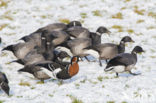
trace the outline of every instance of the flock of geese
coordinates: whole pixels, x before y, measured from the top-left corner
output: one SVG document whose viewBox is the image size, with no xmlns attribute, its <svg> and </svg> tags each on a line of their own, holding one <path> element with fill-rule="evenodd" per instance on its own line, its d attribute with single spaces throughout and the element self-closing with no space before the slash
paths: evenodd
<svg viewBox="0 0 156 103">
<path fill-rule="evenodd" d="M 83 27 L 79 21 L 72 21 L 68 24 L 60 23 L 53 23 L 41 28 L 34 32 L 29 35 L 23 37 L 19 40 L 25 41 L 16 44 L 10 45 L 2 49 L 2 51 L 10 51 L 16 56 L 17 60 L 12 61 L 11 63 L 16 62 L 25 66 L 17 71 L 20 72 L 26 72 L 32 74 L 36 78 L 44 82 L 44 80 L 52 78 L 64 80 L 64 79 L 68 79 L 76 75 L 79 71 L 79 67 L 78 63 L 83 57 L 89 62 L 90 62 L 87 56 L 90 55 L 94 57 L 99 60 L 99 65 L 102 66 L 101 60 L 106 60 L 107 65 L 104 70 L 105 72 L 110 71 L 114 71 L 118 77 L 118 74 L 127 71 L 134 76 L 139 74 L 132 73 L 131 70 L 135 65 L 137 61 L 137 54 L 145 51 L 139 46 L 135 46 L 131 53 L 125 53 L 125 43 L 130 42 L 134 42 L 131 37 L 127 36 L 122 38 L 119 44 L 107 43 L 101 43 L 101 37 L 103 33 L 111 34 L 111 32 L 105 27 L 101 26 L 94 32 L 90 32 L 87 28 Z M 0 72 L 0 84 L 2 89 L 9 95 L 9 91 L 8 80 L 4 73 Z M 1 43 L 1 38 L 0 41 Z"/>
</svg>

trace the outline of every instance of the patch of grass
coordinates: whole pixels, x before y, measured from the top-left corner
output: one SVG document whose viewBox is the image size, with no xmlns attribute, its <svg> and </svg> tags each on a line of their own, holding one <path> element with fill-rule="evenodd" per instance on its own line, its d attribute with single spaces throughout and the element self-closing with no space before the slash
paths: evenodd
<svg viewBox="0 0 156 103">
<path fill-rule="evenodd" d="M 21 86 L 30 86 L 30 84 L 31 83 L 22 81 L 18 84 Z"/>
<path fill-rule="evenodd" d="M 49 94 L 50 97 L 53 97 L 55 95 Z"/>
<path fill-rule="evenodd" d="M 139 93 L 140 92 L 134 92 L 134 97 L 142 97 L 141 93 L 140 95 Z"/>
<path fill-rule="evenodd" d="M 123 103 L 128 103 L 126 101 L 122 101 L 124 102 L 120 102 Z"/>
<path fill-rule="evenodd" d="M 66 23 L 67 24 L 71 22 L 69 21 L 71 20 L 67 19 L 63 18 L 65 19 L 60 19 L 58 20 L 62 23 Z"/>
<path fill-rule="evenodd" d="M 4 100 L 0 100 L 0 103 L 6 102 Z"/>
<path fill-rule="evenodd" d="M 150 29 L 155 29 L 156 27 L 152 26 L 150 26 L 146 28 L 149 30 Z"/>
<path fill-rule="evenodd" d="M 149 11 L 148 16 L 150 16 L 156 19 L 156 13 L 152 12 L 150 12 Z"/>
<path fill-rule="evenodd" d="M 118 13 L 114 15 L 112 15 L 112 18 L 117 19 L 123 19 L 123 17 L 122 13 L 118 12 L 120 13 Z"/>
<path fill-rule="evenodd" d="M 98 76 L 97 78 L 101 83 L 103 81 L 103 77 L 102 76 Z"/>
<path fill-rule="evenodd" d="M 11 16 L 7 15 L 3 15 L 3 18 L 7 19 L 11 21 L 13 21 L 13 18 Z"/>
<path fill-rule="evenodd" d="M 118 32 L 123 32 L 123 27 L 119 25 L 113 25 L 112 28 L 114 29 L 118 29 Z"/>
<path fill-rule="evenodd" d="M 130 29 L 128 29 L 127 32 L 131 34 L 132 33 L 134 33 L 134 30 Z"/>
<path fill-rule="evenodd" d="M 96 11 L 92 11 L 92 13 L 95 17 L 96 16 L 102 17 L 102 14 L 100 10 L 94 10 Z"/>
<path fill-rule="evenodd" d="M 141 19 L 139 21 L 138 19 L 136 23 L 141 23 L 145 21 Z"/>
<path fill-rule="evenodd" d="M 127 83 L 125 86 L 125 88 L 129 88 L 130 87 Z"/>
<path fill-rule="evenodd" d="M 102 79 L 110 79 L 108 78 L 110 77 L 106 76 Z"/>
<path fill-rule="evenodd" d="M 17 96 L 17 98 L 23 98 L 23 96 Z"/>
<path fill-rule="evenodd" d="M 99 82 L 95 81 L 89 80 L 88 81 L 93 84 L 97 84 Z"/>
<path fill-rule="evenodd" d="M 132 0 L 126 0 L 123 2 L 130 2 Z"/>
<path fill-rule="evenodd" d="M 71 98 L 72 102 L 73 103 L 83 103 L 82 100 L 80 100 L 77 98 L 71 95 L 65 95 Z"/>
<path fill-rule="evenodd" d="M 144 15 L 145 10 L 144 9 L 140 10 L 139 11 L 138 6 L 134 6 L 134 12 L 139 15 Z"/>
<path fill-rule="evenodd" d="M 86 18 L 87 16 L 87 14 L 85 13 L 80 13 L 81 17 L 82 18 Z"/>
<path fill-rule="evenodd" d="M 76 82 L 75 86 L 78 87 L 81 85 L 77 83 Z"/>
<path fill-rule="evenodd" d="M 31 89 L 35 89 L 35 87 L 31 87 Z"/>
<path fill-rule="evenodd" d="M 115 103 L 115 101 L 107 101 L 107 103 Z"/>
<path fill-rule="evenodd" d="M 8 24 L 3 24 L 1 25 L 0 26 L 0 31 L 4 29 L 4 28 L 8 26 Z"/>
<path fill-rule="evenodd" d="M 121 10 L 125 10 L 126 8 L 127 7 L 122 7 Z"/>
<path fill-rule="evenodd" d="M 9 1 L 4 0 L 0 0 L 0 8 L 3 7 L 7 7 L 9 2 Z"/>
<path fill-rule="evenodd" d="M 57 84 L 59 85 L 57 86 L 61 86 L 63 83 L 62 79 L 60 82 L 59 80 Z"/>
<path fill-rule="evenodd" d="M 103 86 L 102 84 L 102 88 L 105 88 L 104 84 Z"/>
<path fill-rule="evenodd" d="M 86 81 L 86 79 L 82 80 L 81 79 L 80 83 L 85 83 Z"/>
<path fill-rule="evenodd" d="M 38 81 L 37 84 L 44 84 L 44 81 Z"/>
</svg>

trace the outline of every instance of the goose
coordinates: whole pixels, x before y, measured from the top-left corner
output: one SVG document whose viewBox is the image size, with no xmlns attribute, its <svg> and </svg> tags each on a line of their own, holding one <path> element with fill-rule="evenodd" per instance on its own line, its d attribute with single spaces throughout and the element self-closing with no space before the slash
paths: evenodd
<svg viewBox="0 0 156 103">
<path fill-rule="evenodd" d="M 23 37 L 19 40 L 24 40 L 26 42 L 33 41 L 35 41 L 33 42 L 39 46 L 41 45 L 41 40 L 40 42 L 41 38 L 41 35 L 43 31 L 47 31 L 47 35 L 52 32 L 55 31 L 62 31 L 66 30 L 66 29 L 71 27 L 74 26 L 81 26 L 81 23 L 78 21 L 71 21 L 70 23 L 66 25 L 67 24 L 61 23 L 56 23 L 50 24 L 44 27 L 38 29 L 38 30 L 34 32 L 29 35 Z"/>
<path fill-rule="evenodd" d="M 36 47 L 32 50 L 22 59 L 19 59 L 11 62 L 16 62 L 21 64 L 24 65 L 28 65 L 43 61 L 50 60 L 48 61 L 53 60 L 54 56 L 53 51 L 54 48 L 52 47 L 54 47 L 51 42 L 46 40 L 46 39 L 47 38 L 43 39 L 45 37 L 42 37 L 43 41 L 42 39 L 42 46 L 40 47 L 36 46 L 38 47 Z M 43 51 L 41 50 L 46 49 Z"/>
<path fill-rule="evenodd" d="M 93 40 L 94 38 L 95 33 L 96 35 L 100 35 L 101 37 L 101 34 L 106 33 L 108 33 L 109 35 L 110 31 L 108 29 L 102 26 L 101 26 L 97 29 L 96 33 L 92 32 L 91 32 L 87 29 L 83 27 L 79 26 L 76 26 L 69 28 L 65 31 L 72 37 L 77 38 L 90 38 L 90 36 Z"/>
<path fill-rule="evenodd" d="M 117 77 L 118 77 L 118 73 L 121 73 L 127 71 L 131 74 L 134 75 L 139 75 L 135 73 L 132 73 L 131 71 L 134 67 L 135 69 L 135 65 L 137 62 L 137 53 L 141 53 L 145 51 L 141 48 L 143 47 L 138 46 L 135 46 L 135 47 L 132 51 L 131 53 L 121 53 L 116 56 L 109 61 L 105 69 L 104 70 L 105 72 L 109 71 L 113 70 L 112 71 L 116 72 Z"/>
<path fill-rule="evenodd" d="M 0 85 L 2 90 L 9 96 L 9 91 L 10 89 L 8 83 L 9 85 L 9 82 L 5 74 L 1 72 L 0 73 Z"/>
<path fill-rule="evenodd" d="M 25 67 L 23 68 L 18 70 L 18 72 L 27 72 L 31 74 L 36 78 L 44 82 L 44 80 L 52 78 L 65 79 L 66 79 L 70 78 L 78 73 L 79 67 L 77 63 L 78 62 L 78 58 L 77 57 L 73 57 L 71 60 L 71 63 L 66 63 L 68 62 L 57 64 L 59 63 L 48 61 L 46 61 L 30 65 L 23 66 Z"/>
<path fill-rule="evenodd" d="M 71 21 L 67 26 L 67 28 L 78 26 L 82 27 L 80 26 L 82 26 L 81 22 L 77 21 Z"/>
<path fill-rule="evenodd" d="M 109 33 L 111 33 L 106 27 L 100 26 L 97 30 L 96 32 L 90 32 L 90 38 L 92 39 L 92 43 L 93 47 L 95 45 L 101 44 L 101 37 L 103 33 L 111 34 Z"/>
<path fill-rule="evenodd" d="M 2 51 L 7 50 L 7 51 L 11 51 L 18 59 L 21 59 L 25 57 L 25 54 L 26 56 L 28 52 L 29 53 L 36 45 L 32 42 L 28 42 L 24 43 L 19 43 L 12 45 L 10 45 L 2 49 Z"/>
<path fill-rule="evenodd" d="M 75 56 L 84 57 L 90 54 L 90 55 L 97 56 L 98 56 L 98 54 L 95 50 L 91 49 L 88 49 L 88 47 L 90 47 L 92 45 L 91 40 L 90 38 L 78 38 L 74 39 L 67 41 L 61 46 L 60 46 L 57 48 L 58 50 L 67 52 L 70 56 Z"/>
<path fill-rule="evenodd" d="M 108 58 L 109 59 L 111 59 L 117 55 L 117 54 L 125 52 L 125 43 L 128 42 L 134 42 L 131 37 L 127 36 L 126 36 L 122 38 L 119 45 L 111 43 L 106 43 L 95 45 L 94 44 L 91 48 L 96 51 L 98 52 L 99 56 L 97 58 L 99 57 L 99 63 L 101 67 L 102 65 L 101 60 L 105 59 L 107 63 Z"/>
<path fill-rule="evenodd" d="M 55 63 L 51 63 L 37 64 L 37 66 L 40 66 L 51 71 L 53 76 L 53 78 L 58 79 L 63 79 L 61 80 L 68 79 L 69 79 L 74 76 L 79 72 L 79 64 L 78 66 L 79 57 L 78 56 L 74 56 L 74 58 L 73 56 L 70 63 L 66 62 L 64 63 L 60 63 L 59 65 Z"/>
<path fill-rule="evenodd" d="M 39 40 L 43 43 L 42 44 L 41 46 L 37 46 L 33 41 L 31 41 L 23 43 L 19 43 L 12 45 L 10 45 L 2 49 L 2 51 L 6 50 L 14 52 L 13 53 L 17 58 L 18 59 L 23 59 L 28 53 L 32 51 L 33 52 L 35 53 L 37 49 L 33 49 L 36 48 L 38 48 L 38 52 L 39 50 L 41 54 L 42 51 L 42 54 L 45 50 L 45 48 L 46 38 L 47 38 L 45 34 L 45 32 L 43 32 L 40 39 L 42 40 Z"/>
</svg>

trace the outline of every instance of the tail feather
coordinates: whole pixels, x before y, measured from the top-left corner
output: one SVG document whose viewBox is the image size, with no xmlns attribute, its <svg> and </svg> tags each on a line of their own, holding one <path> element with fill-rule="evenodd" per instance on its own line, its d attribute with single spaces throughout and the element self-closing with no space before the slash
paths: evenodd
<svg viewBox="0 0 156 103">
<path fill-rule="evenodd" d="M 1 85 L 2 90 L 9 96 L 9 91 L 10 89 L 8 84 L 4 82 L 2 82 Z"/>
</svg>

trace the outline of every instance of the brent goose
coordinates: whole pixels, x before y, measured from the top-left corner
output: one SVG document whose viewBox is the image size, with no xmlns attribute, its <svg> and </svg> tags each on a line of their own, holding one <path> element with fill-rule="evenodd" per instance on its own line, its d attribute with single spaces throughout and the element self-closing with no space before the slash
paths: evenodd
<svg viewBox="0 0 156 103">
<path fill-rule="evenodd" d="M 118 73 L 121 73 L 127 71 L 131 74 L 134 75 L 139 75 L 134 73 L 133 72 L 132 74 L 131 69 L 135 68 L 135 64 L 137 63 L 137 53 L 141 53 L 145 51 L 139 46 L 136 46 L 132 51 L 131 53 L 123 53 L 119 54 L 115 57 L 110 60 L 107 65 L 105 69 L 103 70 L 107 72 L 107 71 L 111 71 L 111 70 L 117 73 L 116 74 L 118 77 Z"/>
<path fill-rule="evenodd" d="M 95 45 L 94 47 L 94 44 L 91 48 L 98 52 L 99 56 L 98 55 L 99 59 L 100 66 L 102 66 L 101 60 L 105 59 L 107 63 L 107 59 L 108 60 L 114 57 L 118 54 L 120 53 L 124 53 L 125 51 L 125 43 L 128 42 L 135 42 L 130 38 L 132 37 L 126 36 L 122 38 L 119 45 L 111 43 L 106 43 Z"/>
</svg>

